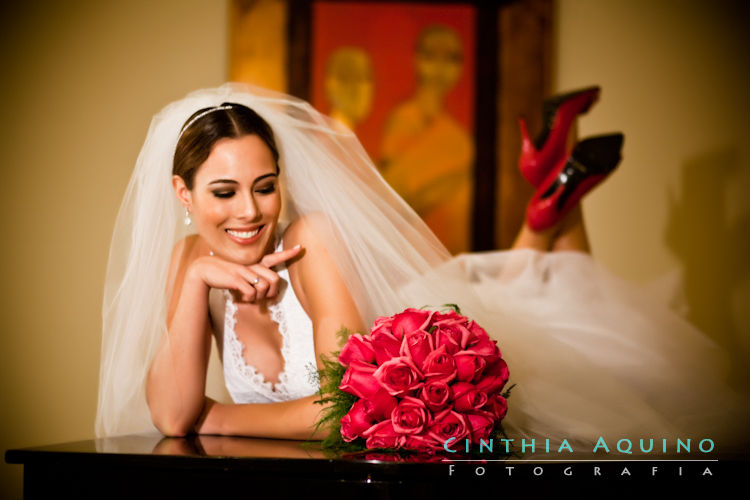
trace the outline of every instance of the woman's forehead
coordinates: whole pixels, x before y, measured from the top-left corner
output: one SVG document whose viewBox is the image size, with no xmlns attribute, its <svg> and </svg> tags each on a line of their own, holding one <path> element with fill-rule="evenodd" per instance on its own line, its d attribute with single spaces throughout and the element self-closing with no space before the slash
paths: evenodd
<svg viewBox="0 0 750 500">
<path fill-rule="evenodd" d="M 248 135 L 238 138 L 227 138 L 217 141 L 205 162 L 201 165 L 196 173 L 196 182 L 210 182 L 209 178 L 222 177 L 238 180 L 254 179 L 260 176 L 270 173 L 276 173 L 276 165 L 271 151 L 261 138 L 256 135 Z"/>
</svg>

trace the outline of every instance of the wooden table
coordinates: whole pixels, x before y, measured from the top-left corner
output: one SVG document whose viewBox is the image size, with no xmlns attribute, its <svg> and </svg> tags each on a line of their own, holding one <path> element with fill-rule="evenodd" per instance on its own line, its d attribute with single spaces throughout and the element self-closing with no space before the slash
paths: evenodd
<svg viewBox="0 0 750 500">
<path fill-rule="evenodd" d="M 688 462 L 666 461 L 663 455 L 647 461 L 587 462 L 583 455 L 565 456 L 561 463 L 558 455 L 515 457 L 505 461 L 459 461 L 455 457 L 411 458 L 400 461 L 375 454 L 348 456 L 328 456 L 314 445 L 291 441 L 212 436 L 193 436 L 186 438 L 167 438 L 157 435 L 133 435 L 6 451 L 6 462 L 24 465 L 24 498 L 126 498 L 139 500 L 143 498 L 255 498 L 260 491 L 282 498 L 436 498 L 492 495 L 493 499 L 506 494 L 527 495 L 531 492 L 559 493 L 568 489 L 575 495 L 583 489 L 598 491 L 652 488 L 667 486 L 670 492 L 698 490 L 721 491 L 726 484 L 750 473 L 746 456 L 734 455 L 709 462 Z M 706 466 L 712 471 L 710 477 L 704 474 Z"/>
</svg>

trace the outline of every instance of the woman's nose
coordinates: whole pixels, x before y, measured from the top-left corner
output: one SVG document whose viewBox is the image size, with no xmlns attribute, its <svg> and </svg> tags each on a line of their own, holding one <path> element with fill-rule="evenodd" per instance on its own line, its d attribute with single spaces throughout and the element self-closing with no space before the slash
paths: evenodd
<svg viewBox="0 0 750 500">
<path fill-rule="evenodd" d="M 240 197 L 241 203 L 239 207 L 239 216 L 246 219 L 250 220 L 254 220 L 259 216 L 260 212 L 257 205 L 255 200 L 251 193 L 246 193 Z"/>
</svg>

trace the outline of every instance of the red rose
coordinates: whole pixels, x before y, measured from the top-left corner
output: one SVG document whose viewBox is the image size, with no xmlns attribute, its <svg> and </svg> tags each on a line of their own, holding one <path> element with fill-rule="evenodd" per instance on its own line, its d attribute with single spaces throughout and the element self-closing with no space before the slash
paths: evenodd
<svg viewBox="0 0 750 500">
<path fill-rule="evenodd" d="M 405 335 L 401 346 L 400 355 L 411 359 L 416 366 L 422 369 L 425 358 L 433 351 L 433 336 L 424 330 L 416 330 Z"/>
<path fill-rule="evenodd" d="M 451 391 L 447 383 L 439 380 L 428 380 L 424 385 L 421 391 L 420 397 L 425 403 L 430 410 L 434 412 L 439 411 L 446 407 L 451 396 Z"/>
<path fill-rule="evenodd" d="M 366 447 L 371 449 L 376 448 L 389 448 L 398 447 L 403 441 L 403 436 L 397 434 L 394 430 L 391 420 L 385 420 L 378 423 L 363 432 L 363 437 L 366 437 Z"/>
<path fill-rule="evenodd" d="M 435 347 L 445 346 L 448 353 L 453 354 L 463 349 L 463 340 L 469 333 L 466 327 L 467 319 L 454 312 L 446 314 L 436 314 L 434 318 L 431 327 L 435 327 L 434 334 L 436 338 Z"/>
<path fill-rule="evenodd" d="M 424 310 L 409 308 L 402 312 L 393 316 L 392 328 L 392 332 L 395 337 L 400 340 L 406 335 L 416 330 L 425 329 L 433 313 L 433 312 Z"/>
<path fill-rule="evenodd" d="M 495 419 L 492 413 L 481 411 L 470 413 L 465 415 L 471 429 L 471 438 L 473 443 L 478 444 L 481 439 L 487 439 L 494 428 L 495 424 Z"/>
<path fill-rule="evenodd" d="M 375 361 L 374 351 L 371 345 L 371 341 L 369 337 L 363 337 L 362 335 L 357 333 L 349 337 L 349 338 L 343 347 L 339 356 L 339 362 L 344 366 L 348 367 L 353 360 L 357 359 L 367 363 L 371 363 Z"/>
<path fill-rule="evenodd" d="M 506 416 L 508 408 L 506 398 L 499 394 L 497 394 L 490 398 L 487 404 L 483 409 L 490 412 L 495 416 L 496 421 L 502 420 Z"/>
<path fill-rule="evenodd" d="M 462 347 L 466 351 L 468 351 L 478 355 L 486 356 L 491 355 L 499 355 L 499 351 L 494 340 L 490 339 L 486 331 L 473 321 L 469 325 L 468 334 L 465 338 L 465 342 Z"/>
<path fill-rule="evenodd" d="M 400 356 L 401 342 L 402 341 L 390 333 L 385 331 L 380 331 L 379 333 L 371 335 L 371 345 L 374 351 L 376 363 L 380 365 L 396 357 Z"/>
<path fill-rule="evenodd" d="M 380 388 L 374 395 L 365 399 L 359 399 L 365 403 L 363 403 L 366 411 L 369 416 L 376 421 L 380 421 L 386 419 L 390 419 L 391 413 L 398 403 L 397 399 L 389 394 L 385 389 Z"/>
<path fill-rule="evenodd" d="M 489 358 L 487 365 L 480 378 L 476 383 L 478 389 L 485 392 L 489 395 L 493 394 L 501 390 L 505 385 L 509 376 L 509 371 L 506 362 L 498 356 L 498 357 Z"/>
<path fill-rule="evenodd" d="M 368 412 L 365 406 L 366 400 L 361 399 L 356 402 L 345 416 L 341 420 L 341 435 L 345 441 L 350 442 L 359 437 L 361 437 L 363 432 L 371 427 L 374 420 Z"/>
<path fill-rule="evenodd" d="M 423 369 L 425 377 L 430 380 L 439 380 L 447 383 L 456 377 L 456 367 L 454 357 L 446 352 L 446 346 L 444 345 L 432 351 L 425 359 L 423 363 Z"/>
<path fill-rule="evenodd" d="M 346 370 L 342 379 L 339 389 L 347 392 L 361 398 L 366 398 L 375 394 L 380 388 L 379 384 L 373 376 L 377 369 L 374 365 L 369 364 L 359 360 L 354 360 Z"/>
<path fill-rule="evenodd" d="M 390 333 L 393 320 L 393 317 L 382 316 L 375 319 L 373 326 L 370 331 L 371 335 L 375 335 L 384 332 Z"/>
<path fill-rule="evenodd" d="M 379 366 L 372 376 L 375 380 L 393 396 L 402 396 L 423 386 L 422 379 L 422 375 L 412 361 L 404 357 L 396 357 L 385 362 Z"/>
<path fill-rule="evenodd" d="M 469 427 L 464 415 L 449 409 L 447 409 L 433 417 L 433 421 L 429 427 L 428 434 L 434 439 L 443 445 L 446 440 L 453 437 L 458 441 L 469 436 Z"/>
<path fill-rule="evenodd" d="M 457 372 L 457 380 L 461 381 L 470 382 L 479 378 L 486 365 L 486 360 L 482 357 L 477 355 L 472 352 L 464 351 L 460 351 L 454 355 Z"/>
<path fill-rule="evenodd" d="M 426 407 L 424 402 L 413 397 L 405 396 L 403 399 L 392 412 L 391 419 L 395 431 L 402 434 L 417 434 L 421 433 L 429 422 L 430 414 Z"/>
<path fill-rule="evenodd" d="M 478 410 L 484 406 L 488 401 L 488 397 L 486 393 L 477 390 L 477 389 L 474 385 L 467 382 L 458 382 L 452 385 L 454 407 L 456 411 L 463 412 Z"/>
</svg>

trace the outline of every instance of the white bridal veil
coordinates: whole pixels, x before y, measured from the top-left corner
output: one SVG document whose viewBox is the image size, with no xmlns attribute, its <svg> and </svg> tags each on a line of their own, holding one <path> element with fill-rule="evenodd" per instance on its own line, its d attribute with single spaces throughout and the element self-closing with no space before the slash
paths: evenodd
<svg viewBox="0 0 750 500">
<path fill-rule="evenodd" d="M 171 252 L 175 243 L 187 233 L 181 223 L 183 210 L 177 202 L 171 186 L 172 161 L 180 129 L 190 115 L 199 109 L 227 102 L 240 103 L 252 108 L 268 122 L 274 131 L 279 150 L 285 216 L 289 221 L 303 214 L 322 214 L 315 219 L 324 223 L 329 252 L 338 264 L 366 325 L 380 314 L 395 312 L 403 303 L 394 293 L 400 284 L 409 281 L 449 258 L 449 254 L 419 218 L 382 179 L 354 135 L 343 130 L 303 101 L 286 95 L 237 84 L 227 84 L 219 88 L 197 91 L 165 108 L 153 118 L 118 215 L 110 252 L 103 306 L 103 334 L 98 413 L 96 424 L 97 435 L 109 435 L 153 429 L 145 402 L 144 383 L 148 367 L 165 332 L 167 275 Z"/>
<path fill-rule="evenodd" d="M 219 88 L 197 91 L 163 109 L 153 119 L 124 198 L 115 227 L 109 259 L 103 309 L 103 337 L 96 433 L 99 437 L 153 430 L 145 398 L 145 377 L 162 335 L 166 334 L 166 297 L 168 268 L 173 245 L 186 234 L 182 214 L 171 187 L 172 160 L 180 128 L 195 110 L 228 102 L 241 103 L 255 110 L 273 129 L 279 148 L 285 219 L 313 215 L 367 325 L 378 315 L 391 314 L 404 308 L 456 303 L 497 339 L 517 387 L 513 390 L 504 427 L 511 436 L 594 442 L 599 436 L 671 438 L 690 436 L 716 438 L 734 425 L 737 400 L 722 383 L 726 361 L 714 344 L 680 318 L 598 266 L 589 256 L 575 252 L 547 254 L 528 250 L 471 254 L 452 258 L 412 209 L 386 184 L 356 138 L 297 98 L 252 87 L 230 83 Z"/>
</svg>

